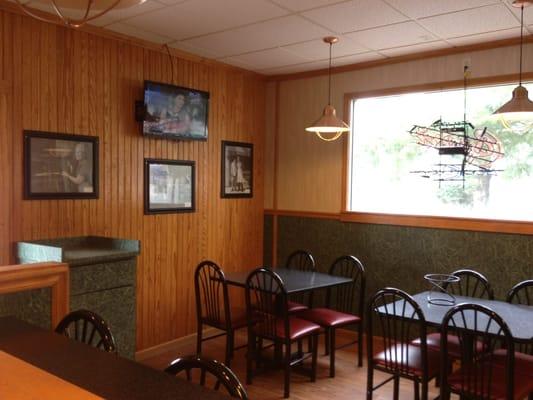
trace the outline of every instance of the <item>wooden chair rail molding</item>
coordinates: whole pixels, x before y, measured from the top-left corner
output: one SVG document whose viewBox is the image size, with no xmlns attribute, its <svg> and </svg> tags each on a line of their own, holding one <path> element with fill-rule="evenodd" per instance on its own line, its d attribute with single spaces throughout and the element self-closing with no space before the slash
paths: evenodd
<svg viewBox="0 0 533 400">
<path fill-rule="evenodd" d="M 67 264 L 59 263 L 38 263 L 31 264 L 4 266 L 0 266 L 0 294 L 5 294 L 50 287 L 51 289 L 51 326 L 55 327 L 59 322 L 69 311 L 69 268 Z"/>
<path fill-rule="evenodd" d="M 519 234 L 533 235 L 533 223 L 525 221 L 490 220 L 450 217 L 407 215 L 399 215 L 374 213 L 352 212 L 345 211 L 338 213 L 315 212 L 305 211 L 264 209 L 265 215 L 280 216 L 287 216 L 336 220 L 343 222 L 363 223 L 368 224 L 391 225 L 414 227 L 435 228 L 454 230 Z"/>
</svg>

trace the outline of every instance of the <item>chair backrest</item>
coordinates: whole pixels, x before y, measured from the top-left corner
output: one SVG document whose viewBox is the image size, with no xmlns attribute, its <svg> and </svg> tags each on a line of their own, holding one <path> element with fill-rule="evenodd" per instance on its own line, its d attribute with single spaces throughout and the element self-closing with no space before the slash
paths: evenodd
<svg viewBox="0 0 533 400">
<path fill-rule="evenodd" d="M 316 267 L 315 262 L 313 256 L 308 252 L 304 250 L 297 250 L 289 255 L 286 261 L 285 267 L 288 269 L 294 269 L 304 271 L 309 271 L 316 272 Z"/>
<path fill-rule="evenodd" d="M 116 353 L 117 349 L 114 338 L 106 322 L 100 316 L 93 312 L 86 310 L 77 310 L 68 314 L 60 321 L 54 332 L 61 334 L 77 341 L 82 342 L 96 348 L 102 349 L 107 352 Z"/>
<path fill-rule="evenodd" d="M 458 295 L 479 298 L 486 298 L 490 300 L 494 299 L 493 291 L 486 277 L 480 273 L 476 271 L 468 269 L 461 269 L 450 274 L 460 278 L 459 282 L 447 283 L 443 285 L 450 293 Z"/>
<path fill-rule="evenodd" d="M 463 398 L 492 399 L 495 390 L 493 377 L 499 375 L 506 374 L 506 400 L 512 400 L 514 389 L 514 343 L 508 327 L 498 314 L 485 306 L 465 303 L 451 308 L 446 314 L 442 323 L 442 336 L 441 351 L 443 378 L 441 394 L 448 393 L 449 389 L 448 375 L 452 372 L 449 367 L 453 361 L 448 354 L 448 335 L 453 335 L 458 338 L 461 354 L 460 379 L 454 381 L 455 391 Z M 493 352 L 498 349 L 507 349 L 498 356 Z M 504 364 L 502 364 L 502 353 L 504 358 Z M 449 398 L 444 395 L 440 398 Z"/>
<path fill-rule="evenodd" d="M 526 280 L 517 284 L 511 289 L 507 295 L 506 301 L 509 303 L 525 305 L 529 306 L 533 306 L 533 280 Z M 533 343 L 515 343 L 515 350 L 526 354 L 533 355 Z"/>
<path fill-rule="evenodd" d="M 256 334 L 266 338 L 274 338 L 278 337 L 280 324 L 282 323 L 286 339 L 289 337 L 289 325 L 287 295 L 282 279 L 274 271 L 264 268 L 258 268 L 250 273 L 246 281 L 246 289 L 245 293 L 247 316 L 249 333 L 248 340 Z"/>
<path fill-rule="evenodd" d="M 370 369 L 373 364 L 374 355 L 372 338 L 374 334 L 374 323 L 379 327 L 385 359 L 385 368 L 394 373 L 411 374 L 409 366 L 415 356 L 411 354 L 414 346 L 409 343 L 416 337 L 420 338 L 420 348 L 421 364 L 423 377 L 427 380 L 428 376 L 427 349 L 426 325 L 424 315 L 421 309 L 414 299 L 404 291 L 394 288 L 384 288 L 376 293 L 371 299 L 368 305 L 367 332 L 368 364 Z"/>
<path fill-rule="evenodd" d="M 329 270 L 329 274 L 348 278 L 352 279 L 352 283 L 342 285 L 328 289 L 326 295 L 326 305 L 339 311 L 354 314 L 363 317 L 364 311 L 365 287 L 365 269 L 361 262 L 355 256 L 349 255 L 340 257 L 334 261 Z"/>
<path fill-rule="evenodd" d="M 224 325 L 228 328 L 231 323 L 228 289 L 224 274 L 221 268 L 214 262 L 207 260 L 202 262 L 197 266 L 194 277 L 197 317 L 197 320 L 208 324 L 217 326 Z"/>
<path fill-rule="evenodd" d="M 214 378 L 214 389 L 218 390 L 221 384 L 224 386 L 230 396 L 238 399 L 247 400 L 248 397 L 245 389 L 233 371 L 222 363 L 215 360 L 211 360 L 196 356 L 186 356 L 188 357 L 179 358 L 173 361 L 164 371 L 170 374 L 176 375 L 184 371 L 186 372 L 187 381 L 192 381 L 193 371 L 197 369 L 200 374 L 200 385 L 206 386 L 206 375 L 209 374 Z"/>
</svg>

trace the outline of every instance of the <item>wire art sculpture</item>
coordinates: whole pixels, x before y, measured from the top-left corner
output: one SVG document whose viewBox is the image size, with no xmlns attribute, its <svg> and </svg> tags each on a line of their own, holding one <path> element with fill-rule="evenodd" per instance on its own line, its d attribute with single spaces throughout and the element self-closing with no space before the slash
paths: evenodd
<svg viewBox="0 0 533 400">
<path fill-rule="evenodd" d="M 432 178 L 438 182 L 453 181 L 461 181 L 464 188 L 465 176 L 478 175 L 493 175 L 501 171 L 492 168 L 493 163 L 504 156 L 503 146 L 500 140 L 485 127 L 476 129 L 466 118 L 466 78 L 468 74 L 468 67 L 465 67 L 464 73 L 465 109 L 463 121 L 455 122 L 445 122 L 440 119 L 427 126 L 414 125 L 408 132 L 415 138 L 418 145 L 436 149 L 440 157 L 439 163 L 433 165 L 431 169 L 412 171 L 410 172 L 426 178 Z"/>
</svg>

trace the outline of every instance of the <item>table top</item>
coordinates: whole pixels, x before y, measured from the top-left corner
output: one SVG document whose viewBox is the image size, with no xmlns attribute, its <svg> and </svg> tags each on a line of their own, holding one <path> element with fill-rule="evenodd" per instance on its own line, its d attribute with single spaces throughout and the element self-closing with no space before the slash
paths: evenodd
<svg viewBox="0 0 533 400">
<path fill-rule="evenodd" d="M 182 379 L 100 350 L 88 346 L 52 332 L 47 331 L 11 317 L 1 317 L 0 322 L 0 350 L 59 378 L 100 397 L 111 400 L 115 399 L 126 400 L 170 400 L 200 398 L 207 400 L 219 400 L 228 399 L 222 389 L 220 393 L 188 382 Z"/>
<path fill-rule="evenodd" d="M 345 284 L 352 282 L 352 279 L 322 273 L 296 270 L 283 268 L 273 268 L 272 270 L 280 276 L 285 286 L 285 288 L 288 294 L 324 288 Z M 226 280 L 228 284 L 243 287 L 245 287 L 246 280 L 251 271 L 241 271 L 239 272 L 232 272 L 225 274 Z"/>
<path fill-rule="evenodd" d="M 484 299 L 455 295 L 455 305 L 463 303 L 471 303 L 485 306 L 496 312 L 507 324 L 515 341 L 529 342 L 533 340 L 533 306 L 513 304 L 501 301 Z M 440 326 L 446 313 L 452 306 L 435 305 L 428 302 L 428 296 L 429 292 L 426 291 L 412 296 L 422 310 L 427 323 L 434 326 Z M 406 310 L 406 314 L 410 314 L 412 309 L 408 304 Z M 481 317 L 477 325 L 485 327 Z M 393 310 L 388 306 L 389 313 Z M 396 308 L 400 313 L 400 307 Z"/>
</svg>

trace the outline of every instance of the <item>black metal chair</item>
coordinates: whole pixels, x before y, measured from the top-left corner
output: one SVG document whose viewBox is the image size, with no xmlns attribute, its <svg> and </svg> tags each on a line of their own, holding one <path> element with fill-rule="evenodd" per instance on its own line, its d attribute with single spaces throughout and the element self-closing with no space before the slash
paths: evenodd
<svg viewBox="0 0 533 400">
<path fill-rule="evenodd" d="M 230 306 L 228 288 L 225 276 L 222 270 L 216 263 L 207 260 L 200 263 L 197 267 L 195 273 L 195 290 L 197 317 L 197 355 L 200 356 L 202 352 L 202 342 L 226 335 L 226 346 L 225 363 L 229 368 L 235 350 L 246 346 L 235 347 L 234 343 L 235 339 L 235 330 L 246 327 L 247 324 L 245 311 L 231 310 Z M 205 325 L 213 327 L 224 332 L 203 338 L 203 326 Z"/>
<path fill-rule="evenodd" d="M 70 313 L 61 320 L 55 329 L 55 332 L 77 341 L 84 343 L 96 348 L 112 353 L 116 353 L 117 349 L 114 338 L 106 322 L 100 316 L 93 312 L 86 310 L 78 310 Z"/>
<path fill-rule="evenodd" d="M 441 399 L 446 400 L 450 399 L 450 393 L 458 394 L 461 398 L 486 400 L 501 399 L 510 400 L 527 398 L 533 390 L 533 379 L 525 373 L 515 368 L 515 355 L 513 338 L 507 325 L 498 314 L 487 307 L 480 305 L 463 303 L 451 308 L 446 314 L 442 323 Z M 449 336 L 458 337 L 461 352 L 460 365 L 458 369 L 453 370 L 447 367 L 455 361 L 455 357 L 451 357 L 447 350 Z M 482 342 L 484 347 L 480 350 L 473 343 Z M 533 368 L 533 363 L 528 368 Z"/>
<path fill-rule="evenodd" d="M 528 305 L 530 306 L 533 305 L 533 280 L 526 280 L 517 284 L 509 291 L 505 300 L 509 303 Z"/>
<path fill-rule="evenodd" d="M 186 372 L 187 381 L 192 381 L 193 371 L 198 370 L 200 374 L 200 386 L 206 386 L 206 375 L 209 374 L 214 378 L 214 389 L 218 390 L 220 385 L 224 386 L 228 393 L 231 397 L 243 400 L 247 400 L 248 396 L 246 390 L 237 377 L 229 367 L 217 361 L 196 356 L 189 356 L 175 359 L 164 371 L 172 375 L 176 375 L 184 371 Z"/>
<path fill-rule="evenodd" d="M 506 299 L 508 303 L 527 305 L 528 306 L 533 306 L 533 280 L 526 280 L 515 285 L 509 292 Z M 533 380 L 533 343 L 529 343 L 515 343 L 515 356 L 516 370 L 523 371 L 527 371 Z M 533 394 L 530 399 L 533 400 Z"/>
<path fill-rule="evenodd" d="M 297 250 L 289 255 L 286 261 L 285 268 L 303 271 L 316 272 L 316 265 L 313 256 L 308 252 L 304 250 Z M 311 307 L 313 302 L 313 292 L 305 292 L 291 295 L 288 304 L 290 313 L 296 313 L 307 309 Z"/>
<path fill-rule="evenodd" d="M 329 270 L 330 275 L 340 276 L 350 278 L 352 283 L 328 289 L 326 293 L 326 306 L 322 308 L 314 308 L 303 311 L 297 314 L 297 316 L 313 322 L 319 325 L 325 329 L 326 339 L 326 354 L 330 354 L 330 377 L 335 377 L 335 350 L 358 343 L 358 366 L 362 366 L 363 360 L 363 323 L 365 288 L 365 271 L 361 262 L 355 256 L 343 256 L 334 261 Z M 356 324 L 358 331 L 358 336 L 356 340 L 336 348 L 335 329 Z"/>
<path fill-rule="evenodd" d="M 478 298 L 486 298 L 490 300 L 494 299 L 493 291 L 486 277 L 479 272 L 469 269 L 461 269 L 450 274 L 460 278 L 459 282 L 449 283 L 445 283 L 443 286 L 449 293 L 457 295 Z"/>
<path fill-rule="evenodd" d="M 493 291 L 486 277 L 480 273 L 476 271 L 468 269 L 461 269 L 450 274 L 460 278 L 459 282 L 449 283 L 444 284 L 443 287 L 448 290 L 449 293 L 457 295 L 479 298 L 485 298 L 490 300 L 494 299 Z M 448 339 L 448 351 L 451 356 L 458 360 L 461 356 L 460 348 L 458 339 L 451 335 Z M 428 347 L 439 351 L 441 344 L 441 336 L 439 332 L 434 332 L 427 335 L 427 343 Z M 483 347 L 481 342 L 477 342 L 477 346 L 480 351 Z"/>
<path fill-rule="evenodd" d="M 317 351 L 318 337 L 320 326 L 308 321 L 289 315 L 287 295 L 282 279 L 274 272 L 265 268 L 259 268 L 250 273 L 246 281 L 246 290 L 245 294 L 247 310 L 248 328 L 247 379 L 247 383 L 251 384 L 255 373 L 259 366 L 269 364 L 262 354 L 264 340 L 274 343 L 275 353 L 274 367 L 281 364 L 284 370 L 284 398 L 290 397 L 290 376 L 292 367 L 301 363 L 307 358 L 312 357 L 311 368 L 309 375 L 312 382 L 316 380 Z M 299 342 L 306 337 L 311 337 L 312 347 L 311 352 L 300 355 L 296 358 L 292 358 L 291 347 L 292 343 Z M 282 355 L 283 345 L 286 351 Z M 255 360 L 256 367 L 254 371 L 253 365 Z"/>
<path fill-rule="evenodd" d="M 399 400 L 399 383 L 400 377 L 414 381 L 415 399 L 428 400 L 428 382 L 440 374 L 440 364 L 439 353 L 428 348 L 426 344 L 426 323 L 424 315 L 416 301 L 409 295 L 403 291 L 393 288 L 386 288 L 377 292 L 369 302 L 367 318 L 367 353 L 368 361 L 367 400 L 372 400 L 374 390 L 393 380 L 394 384 L 393 400 Z M 393 375 L 374 387 L 374 370 L 378 370 Z M 374 339 L 381 340 L 383 350 L 374 355 Z M 379 326 L 381 338 L 374 338 L 374 322 Z M 413 341 L 415 336 L 419 337 L 418 344 Z"/>
</svg>

